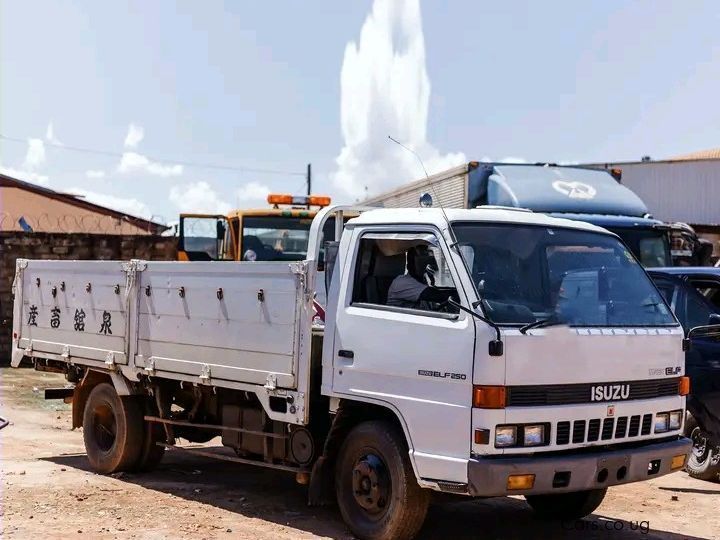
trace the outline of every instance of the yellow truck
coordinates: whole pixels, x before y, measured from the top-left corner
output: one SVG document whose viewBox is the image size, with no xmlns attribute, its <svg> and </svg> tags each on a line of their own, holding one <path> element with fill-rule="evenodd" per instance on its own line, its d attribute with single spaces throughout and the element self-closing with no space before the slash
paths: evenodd
<svg viewBox="0 0 720 540">
<path fill-rule="evenodd" d="M 303 261 L 306 256 L 311 222 L 319 209 L 332 203 L 330 197 L 314 195 L 306 196 L 296 196 L 285 194 L 269 194 L 267 200 L 270 207 L 262 209 L 236 210 L 224 215 L 186 213 L 179 216 L 179 230 L 178 261 L 210 261 L 219 260 L 242 261 Z M 327 221 L 324 236 L 325 241 L 334 239 L 334 222 Z"/>
</svg>

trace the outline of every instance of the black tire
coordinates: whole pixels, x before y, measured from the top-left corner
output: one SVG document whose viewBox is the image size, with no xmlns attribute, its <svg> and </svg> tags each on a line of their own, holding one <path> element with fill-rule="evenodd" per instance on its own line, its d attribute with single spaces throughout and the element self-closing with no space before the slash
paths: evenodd
<svg viewBox="0 0 720 540">
<path fill-rule="evenodd" d="M 142 446 L 138 460 L 132 470 L 142 472 L 149 472 L 156 468 L 162 459 L 165 453 L 165 447 L 157 444 L 159 442 L 166 442 L 166 435 L 165 430 L 162 424 L 155 422 L 148 422 L 144 421 L 143 440 Z M 148 400 L 143 400 L 144 410 L 145 414 L 153 416 L 156 415 L 156 410 Z"/>
<path fill-rule="evenodd" d="M 525 496 L 527 502 L 541 519 L 559 520 L 574 520 L 583 518 L 592 513 L 600 506 L 607 492 L 607 488 L 557 494 L 535 495 L 529 495 Z"/>
<path fill-rule="evenodd" d="M 103 474 L 108 474 L 131 469 L 136 465 L 140 455 L 143 439 L 143 422 L 142 411 L 137 400 L 129 397 L 120 398 L 111 384 L 101 383 L 94 387 L 88 396 L 83 415 L 83 436 L 89 462 L 94 471 Z"/>
<path fill-rule="evenodd" d="M 693 447 L 687 462 L 686 469 L 688 475 L 696 479 L 707 481 L 715 481 L 720 479 L 720 447 L 714 445 L 709 441 L 707 436 L 697 422 L 692 416 L 688 416 L 686 423 L 686 429 L 688 436 L 693 442 Z"/>
<path fill-rule="evenodd" d="M 335 487 L 338 504 L 344 521 L 356 536 L 364 540 L 412 539 L 421 528 L 426 515 L 431 493 L 418 485 L 408 455 L 408 447 L 401 433 L 391 423 L 379 421 L 367 421 L 354 427 L 343 442 L 336 463 Z"/>
</svg>

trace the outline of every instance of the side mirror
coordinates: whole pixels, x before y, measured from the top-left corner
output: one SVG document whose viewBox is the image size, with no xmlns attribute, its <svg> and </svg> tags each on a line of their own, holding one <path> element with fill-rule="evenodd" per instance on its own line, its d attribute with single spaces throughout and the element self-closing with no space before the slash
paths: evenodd
<svg viewBox="0 0 720 540">
<path fill-rule="evenodd" d="M 709 325 L 720 325 L 720 314 L 715 313 L 711 313 L 709 317 Z"/>
<path fill-rule="evenodd" d="M 222 220 L 218 220 L 216 224 L 216 239 L 219 240 L 223 240 L 225 236 L 226 230 L 226 226 L 224 221 Z"/>
</svg>

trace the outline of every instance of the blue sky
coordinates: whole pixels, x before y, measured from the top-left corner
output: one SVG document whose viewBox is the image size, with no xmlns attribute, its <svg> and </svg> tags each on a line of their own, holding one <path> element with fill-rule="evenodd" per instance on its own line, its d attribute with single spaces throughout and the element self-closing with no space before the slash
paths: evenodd
<svg viewBox="0 0 720 540">
<path fill-rule="evenodd" d="M 303 176 L 212 169 L 179 164 L 190 162 L 303 173 L 306 163 L 313 162 L 315 191 L 350 201 L 366 188 L 373 192 L 421 175 L 420 169 L 383 137 L 386 131 L 413 145 L 434 169 L 459 159 L 504 158 L 557 161 L 602 161 L 665 157 L 720 145 L 720 36 L 720 8 L 715 2 L 437 2 L 406 0 L 392 3 L 364 1 L 262 2 L 179 1 L 127 2 L 0 0 L 0 133 L 24 142 L 0 141 L 0 166 L 7 171 L 59 190 L 85 194 L 88 198 L 166 221 L 175 220 L 179 210 L 211 211 L 260 204 L 265 191 L 302 192 Z M 53 147 L 50 142 L 107 151 L 118 156 L 86 154 Z M 365 23 L 368 38 L 360 38 Z"/>
</svg>

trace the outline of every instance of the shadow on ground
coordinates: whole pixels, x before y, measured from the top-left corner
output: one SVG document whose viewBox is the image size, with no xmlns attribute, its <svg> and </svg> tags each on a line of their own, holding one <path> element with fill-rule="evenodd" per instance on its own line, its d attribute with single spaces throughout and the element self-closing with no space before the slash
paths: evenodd
<svg viewBox="0 0 720 540">
<path fill-rule="evenodd" d="M 293 474 L 246 465 L 233 464 L 170 451 L 156 470 L 150 473 L 139 474 L 121 473 L 115 477 L 119 480 L 186 499 L 210 505 L 248 517 L 253 517 L 288 526 L 322 536 L 337 538 L 352 538 L 335 507 L 308 507 L 306 503 L 306 488 L 296 484 Z M 589 538 L 621 540 L 632 539 L 692 540 L 696 537 L 651 529 L 653 524 L 617 520 L 597 514 L 576 522 L 554 522 L 538 520 L 523 500 L 511 498 L 476 500 L 437 497 L 431 506 L 425 524 L 418 538 L 422 540 L 441 538 L 466 539 L 490 538 L 495 539 L 568 539 L 577 540 Z M 88 462 L 84 454 L 52 456 L 45 460 L 67 467 L 90 471 Z"/>
</svg>

